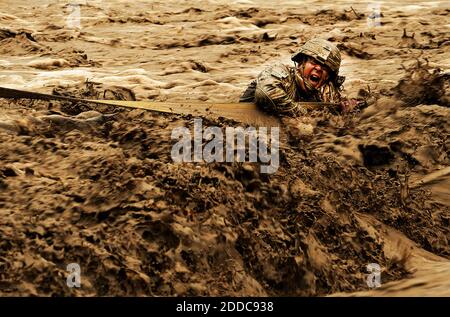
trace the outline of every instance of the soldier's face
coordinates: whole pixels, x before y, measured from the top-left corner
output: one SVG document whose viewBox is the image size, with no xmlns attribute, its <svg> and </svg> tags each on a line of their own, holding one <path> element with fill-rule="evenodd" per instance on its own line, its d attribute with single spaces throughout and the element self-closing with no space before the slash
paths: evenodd
<svg viewBox="0 0 450 317">
<path fill-rule="evenodd" d="M 321 87 L 328 80 L 330 71 L 329 71 L 328 67 L 323 65 L 317 61 L 313 58 L 308 58 L 304 63 L 303 75 L 305 80 L 307 80 L 313 87 L 317 89 Z"/>
</svg>

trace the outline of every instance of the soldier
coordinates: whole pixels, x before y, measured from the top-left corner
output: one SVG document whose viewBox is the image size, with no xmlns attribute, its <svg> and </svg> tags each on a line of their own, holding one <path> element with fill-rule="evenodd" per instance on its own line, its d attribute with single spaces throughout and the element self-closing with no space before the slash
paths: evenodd
<svg viewBox="0 0 450 317">
<path fill-rule="evenodd" d="M 311 39 L 304 44 L 297 53 L 292 56 L 294 67 L 279 63 L 269 66 L 258 75 L 257 79 L 252 82 L 241 97 L 239 102 L 254 102 L 263 109 L 269 112 L 284 116 L 296 117 L 302 115 L 315 108 L 311 105 L 307 107 L 299 102 L 323 102 L 338 103 L 341 111 L 346 112 L 351 111 L 357 104 L 357 100 L 348 100 L 340 96 L 341 86 L 345 79 L 338 74 L 341 61 L 340 49 L 328 41 L 321 39 Z"/>
</svg>

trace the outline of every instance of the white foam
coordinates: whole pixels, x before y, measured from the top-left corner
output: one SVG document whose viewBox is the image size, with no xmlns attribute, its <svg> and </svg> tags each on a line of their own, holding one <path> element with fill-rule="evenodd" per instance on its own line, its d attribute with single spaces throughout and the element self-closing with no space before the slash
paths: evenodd
<svg viewBox="0 0 450 317">
<path fill-rule="evenodd" d="M 235 17 L 227 17 L 217 20 L 216 20 L 220 28 L 231 32 L 235 31 L 259 30 L 259 27 L 250 22 L 245 21 L 237 18 Z"/>
<path fill-rule="evenodd" d="M 43 80 L 57 78 L 62 78 L 60 79 L 68 78 L 76 80 L 84 80 L 88 78 L 92 77 L 92 71 L 81 68 L 77 68 L 75 69 L 60 70 L 54 71 L 49 71 L 41 72 L 37 74 L 37 79 Z"/>
<path fill-rule="evenodd" d="M 12 63 L 6 60 L 0 60 L 0 66 L 4 66 L 3 67 L 12 65 Z"/>
<path fill-rule="evenodd" d="M 236 4 L 242 4 L 252 5 L 256 4 L 252 1 L 248 0 L 237 0 L 233 2 Z"/>
<path fill-rule="evenodd" d="M 147 73 L 148 72 L 141 68 L 136 68 L 134 69 L 129 69 L 122 71 L 117 74 L 121 75 L 146 75 Z"/>
<path fill-rule="evenodd" d="M 0 81 L 2 84 L 2 86 L 12 88 L 16 88 L 20 86 L 23 86 L 26 82 L 23 78 L 22 76 L 16 75 L 0 75 Z"/>
<path fill-rule="evenodd" d="M 117 76 L 100 76 L 96 75 L 93 79 L 96 81 L 100 81 L 104 83 L 112 84 L 117 85 L 117 84 L 124 85 L 144 85 L 150 87 L 155 87 L 159 88 L 164 87 L 167 85 L 165 82 L 159 81 L 152 79 L 147 76 L 143 75 L 139 75 Z"/>
<path fill-rule="evenodd" d="M 69 64 L 67 60 L 59 58 L 58 59 L 52 58 L 43 58 L 45 59 L 35 60 L 31 61 L 27 63 L 27 67 L 28 66 L 36 68 L 47 69 L 53 67 L 63 67 L 68 65 Z"/>
</svg>

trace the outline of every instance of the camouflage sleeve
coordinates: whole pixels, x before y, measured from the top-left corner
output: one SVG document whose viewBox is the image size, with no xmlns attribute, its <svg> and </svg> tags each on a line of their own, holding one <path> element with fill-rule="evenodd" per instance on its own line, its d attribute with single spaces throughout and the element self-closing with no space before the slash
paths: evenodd
<svg viewBox="0 0 450 317">
<path fill-rule="evenodd" d="M 339 103 L 340 102 L 342 98 L 339 90 L 334 84 L 330 83 L 329 83 L 322 88 L 321 95 L 321 100 L 322 102 L 326 102 Z"/>
<path fill-rule="evenodd" d="M 307 109 L 303 108 L 300 104 L 292 99 L 294 92 L 289 90 L 291 90 L 296 87 L 292 87 L 293 79 L 288 67 L 282 64 L 277 64 L 264 69 L 257 78 L 257 84 L 255 94 L 255 100 L 258 106 L 269 112 L 275 113 L 279 115 L 296 116 L 301 115 L 306 113 Z"/>
</svg>

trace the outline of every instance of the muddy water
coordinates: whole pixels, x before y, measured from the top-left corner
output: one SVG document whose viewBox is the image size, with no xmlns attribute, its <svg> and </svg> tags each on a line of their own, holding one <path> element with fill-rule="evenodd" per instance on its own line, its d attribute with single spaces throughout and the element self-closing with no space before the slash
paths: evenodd
<svg viewBox="0 0 450 317">
<path fill-rule="evenodd" d="M 338 294 L 373 295 L 448 295 L 449 259 L 449 175 L 441 172 L 448 168 L 448 84 L 430 80 L 416 65 L 419 58 L 430 69 L 450 70 L 448 6 L 444 1 L 403 2 L 379 1 L 382 16 L 377 24 L 367 20 L 373 2 L 336 1 L 331 5 L 321 1 L 184 1 L 41 1 L 3 0 L 0 6 L 0 84 L 7 87 L 94 97 L 106 96 L 110 98 L 164 101 L 196 101 L 233 102 L 264 66 L 275 61 L 289 62 L 290 56 L 302 42 L 316 35 L 336 42 L 344 53 L 341 74 L 346 76 L 345 93 L 355 97 L 362 88 L 372 94 L 373 104 L 359 114 L 344 116 L 317 114 L 301 120 L 315 133 L 308 134 L 285 131 L 290 138 L 283 140 L 280 171 L 270 177 L 258 174 L 255 165 L 176 165 L 170 160 L 170 133 L 175 127 L 192 125 L 192 118 L 131 111 L 104 117 L 116 109 L 43 102 L 1 102 L 0 125 L 1 148 L 0 197 L 3 272 L 0 290 L 2 295 L 294 295 L 308 296 Z M 65 288 L 65 264 L 79 261 L 88 274 L 83 290 Z M 366 264 L 377 263 L 382 267 L 382 288 L 368 291 Z M 407 98 L 412 95 L 425 96 L 432 86 L 439 92 L 426 98 Z M 233 123 L 214 119 L 207 124 L 223 126 Z"/>
<path fill-rule="evenodd" d="M 371 26 L 366 20 L 373 2 L 354 4 L 343 1 L 331 6 L 316 0 L 300 5 L 295 2 L 281 2 L 275 8 L 270 1 L 234 1 L 228 2 L 208 1 L 200 5 L 194 2 L 171 3 L 138 1 L 131 4 L 123 1 L 45 1 L 36 3 L 30 11 L 28 2 L 14 2 L 14 6 L 7 1 L 2 1 L 0 25 L 6 28 L 30 31 L 40 46 L 31 52 L 29 40 L 21 39 L 17 42 L 4 49 L 0 76 L 9 86 L 48 90 L 57 85 L 69 85 L 87 79 L 108 84 L 120 84 L 134 89 L 140 98 L 169 99 L 184 98 L 231 102 L 236 100 L 246 83 L 258 73 L 264 65 L 275 60 L 288 61 L 292 50 L 312 34 L 341 40 L 345 37 L 354 55 L 361 49 L 376 56 L 368 61 L 349 56 L 343 61 L 342 75 L 349 75 L 347 88 L 353 85 L 389 86 L 401 77 L 400 65 L 406 55 L 420 56 L 419 50 L 407 51 L 415 40 L 421 45 L 445 39 L 448 29 L 445 20 L 439 18 L 446 7 L 444 1 L 417 2 L 404 2 L 397 4 L 393 1 L 378 1 L 382 15 L 379 26 Z M 449 57 L 441 52 L 425 51 L 423 56 L 445 68 L 449 67 Z M 416 33 L 415 38 L 400 45 L 403 28 Z M 277 34 L 277 41 L 262 41 L 258 38 L 266 32 Z M 72 49 L 83 50 L 88 60 L 80 59 Z M 227 44 L 203 46 L 202 41 L 207 41 Z M 321 10 L 334 10 L 328 18 L 326 12 L 315 16 Z M 365 14 L 364 18 L 356 19 L 356 13 Z M 70 22 L 79 16 L 79 23 Z M 259 12 L 252 12 L 250 8 L 258 8 Z"/>
</svg>

